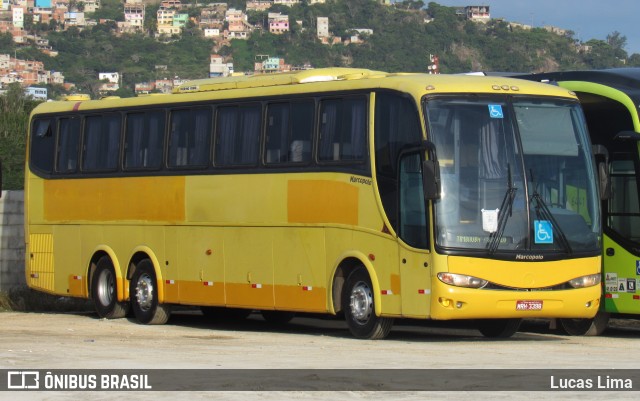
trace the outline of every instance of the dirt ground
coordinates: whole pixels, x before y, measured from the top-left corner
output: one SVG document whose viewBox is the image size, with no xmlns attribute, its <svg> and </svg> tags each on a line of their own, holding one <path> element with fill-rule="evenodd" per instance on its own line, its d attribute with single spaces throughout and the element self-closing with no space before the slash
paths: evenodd
<svg viewBox="0 0 640 401">
<path fill-rule="evenodd" d="M 8 312 L 0 313 L 0 369 L 355 369 L 594 369 L 640 369 L 640 361 L 636 352 L 640 343 L 640 322 L 635 320 L 613 320 L 605 333 L 598 337 L 569 337 L 549 329 L 547 321 L 527 321 L 516 335 L 506 340 L 489 340 L 472 328 L 454 324 L 397 322 L 388 338 L 379 342 L 353 339 L 342 321 L 303 317 L 296 317 L 287 325 L 275 326 L 264 321 L 259 314 L 253 314 L 243 322 L 214 322 L 195 311 L 184 311 L 173 314 L 167 324 L 159 326 L 141 325 L 127 319 L 104 320 L 91 313 L 30 313 Z M 606 393 L 502 392 L 491 394 L 484 392 L 446 392 L 442 393 L 366 391 L 309 391 L 217 392 L 151 392 L 134 394 L 137 399 L 167 399 L 171 398 L 248 400 L 315 399 L 401 399 L 406 400 L 443 399 L 589 399 L 601 399 Z M 0 392 L 0 399 L 67 399 L 71 392 Z M 604 399 L 637 399 L 640 388 L 640 370 L 633 392 L 616 392 Z M 94 400 L 121 398 L 123 393 L 94 392 L 81 394 Z"/>
</svg>

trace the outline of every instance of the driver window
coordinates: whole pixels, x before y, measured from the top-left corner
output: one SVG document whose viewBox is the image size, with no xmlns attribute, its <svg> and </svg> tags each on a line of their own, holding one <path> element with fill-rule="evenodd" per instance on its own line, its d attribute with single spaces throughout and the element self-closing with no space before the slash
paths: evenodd
<svg viewBox="0 0 640 401">
<path fill-rule="evenodd" d="M 426 212 L 426 204 L 423 191 L 421 155 L 418 153 L 403 156 L 400 163 L 400 197 L 399 236 L 409 245 L 418 248 L 428 249 L 428 244 Z"/>
</svg>

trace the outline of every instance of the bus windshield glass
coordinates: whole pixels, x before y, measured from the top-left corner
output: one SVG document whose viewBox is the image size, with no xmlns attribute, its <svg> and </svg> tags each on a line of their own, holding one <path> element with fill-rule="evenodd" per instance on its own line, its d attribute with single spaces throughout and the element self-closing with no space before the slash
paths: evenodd
<svg viewBox="0 0 640 401">
<path fill-rule="evenodd" d="M 430 139 L 435 145 L 441 173 L 442 190 L 440 199 L 435 202 L 436 224 L 436 247 L 450 251 L 481 251 L 489 254 L 509 252 L 580 254 L 598 252 L 600 226 L 592 158 L 583 116 L 578 104 L 567 100 L 509 97 L 456 96 L 435 98 L 425 103 Z"/>
</svg>

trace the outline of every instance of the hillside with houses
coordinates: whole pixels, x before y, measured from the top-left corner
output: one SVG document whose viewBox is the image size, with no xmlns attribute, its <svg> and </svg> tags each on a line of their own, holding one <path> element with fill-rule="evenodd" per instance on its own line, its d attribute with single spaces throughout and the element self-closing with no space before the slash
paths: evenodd
<svg viewBox="0 0 640 401">
<path fill-rule="evenodd" d="M 0 89 L 15 82 L 28 90 L 31 96 L 44 99 L 63 93 L 86 92 L 95 97 L 114 94 L 122 96 L 169 91 L 187 80 L 208 77 L 223 77 L 232 74 L 261 74 L 335 65 L 371 68 L 390 71 L 459 72 L 471 70 L 538 71 L 580 67 L 593 68 L 640 64 L 640 55 L 628 55 L 623 51 L 624 37 L 614 32 L 606 41 L 596 39 L 583 43 L 573 38 L 573 33 L 558 27 L 534 27 L 516 22 L 492 19 L 489 6 L 468 5 L 445 7 L 420 1 L 391 2 L 383 0 L 265 0 L 217 2 L 169 0 L 160 1 L 126 0 L 0 0 Z"/>
</svg>

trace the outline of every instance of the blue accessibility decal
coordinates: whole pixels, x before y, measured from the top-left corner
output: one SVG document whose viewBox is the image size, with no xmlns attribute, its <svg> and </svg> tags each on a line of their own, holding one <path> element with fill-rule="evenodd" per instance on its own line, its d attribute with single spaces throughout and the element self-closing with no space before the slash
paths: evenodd
<svg viewBox="0 0 640 401">
<path fill-rule="evenodd" d="M 553 229 L 552 225 L 550 221 L 544 220 L 534 220 L 535 244 L 553 244 Z"/>
<path fill-rule="evenodd" d="M 491 105 L 488 105 L 489 110 L 489 114 L 491 118 L 498 118 L 500 119 L 504 118 L 504 117 L 501 105 L 495 105 L 489 104 Z"/>
</svg>

